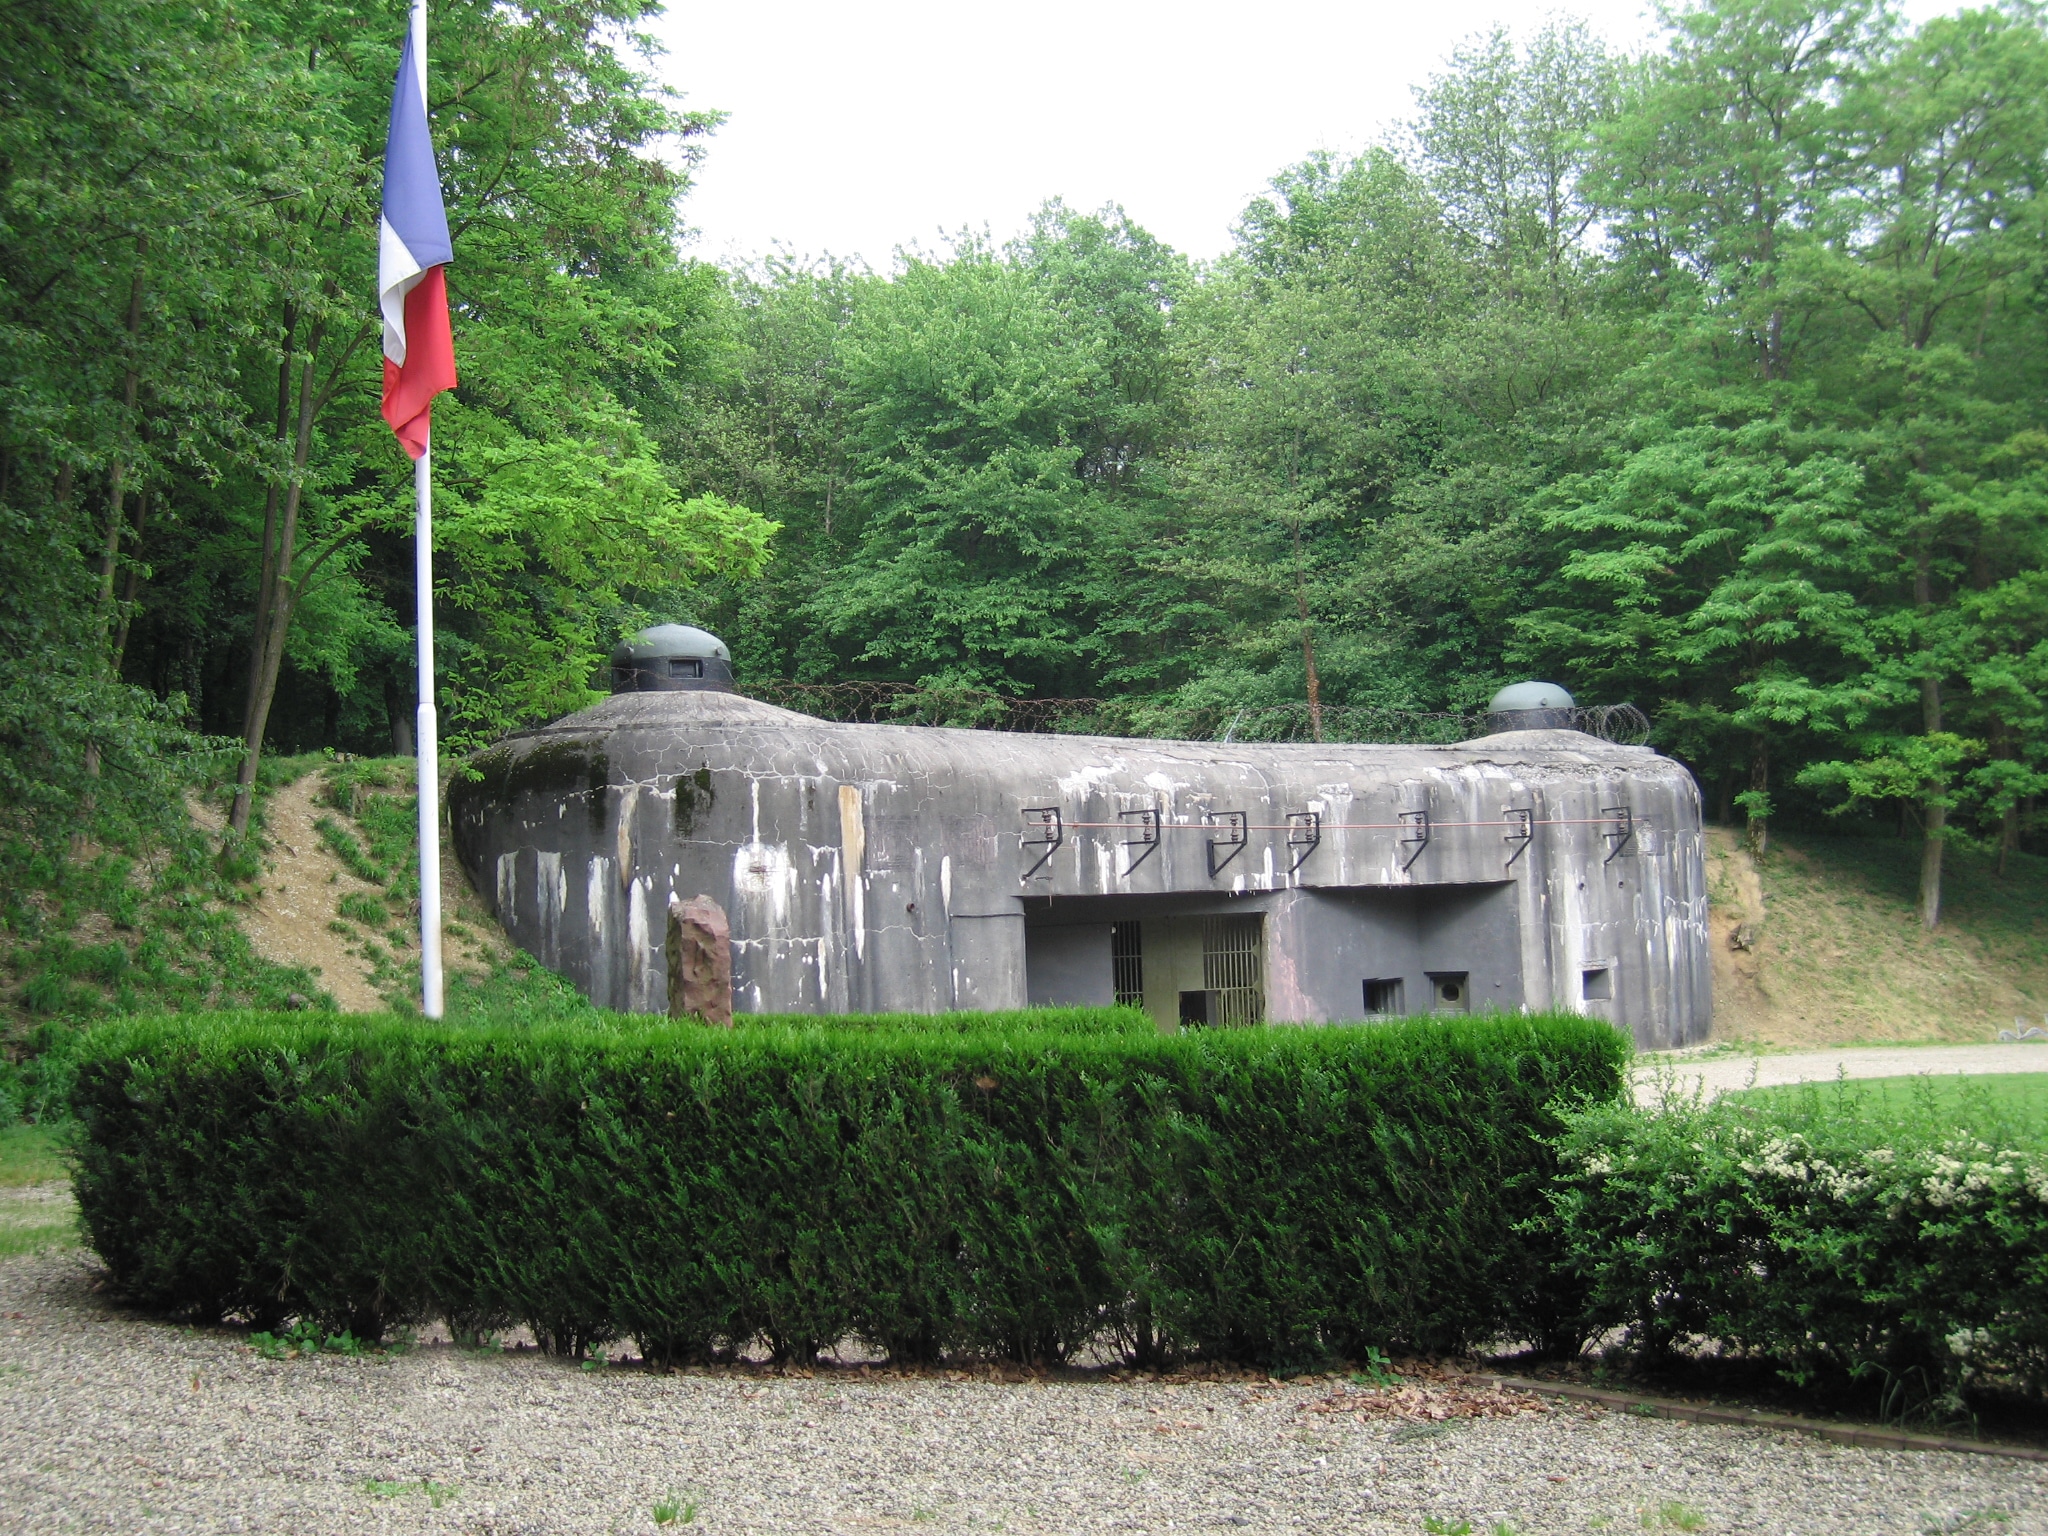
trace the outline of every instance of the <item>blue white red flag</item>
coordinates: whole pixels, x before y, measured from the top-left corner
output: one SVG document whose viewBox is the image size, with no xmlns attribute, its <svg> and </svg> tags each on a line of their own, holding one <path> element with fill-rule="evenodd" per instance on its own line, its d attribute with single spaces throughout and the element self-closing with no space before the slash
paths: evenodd
<svg viewBox="0 0 2048 1536">
<path fill-rule="evenodd" d="M 382 414 L 409 454 L 417 460 L 426 449 L 433 396 L 457 384 L 444 272 L 453 254 L 427 116 L 425 0 L 415 0 L 394 88 L 388 135 L 380 231 L 379 282 L 385 357 Z"/>
</svg>

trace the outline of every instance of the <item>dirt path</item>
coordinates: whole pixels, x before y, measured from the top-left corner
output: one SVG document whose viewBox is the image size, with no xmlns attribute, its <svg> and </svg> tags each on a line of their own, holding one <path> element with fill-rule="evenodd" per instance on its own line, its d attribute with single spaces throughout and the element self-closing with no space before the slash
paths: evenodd
<svg viewBox="0 0 2048 1536">
<path fill-rule="evenodd" d="M 2011 1044 L 1909 1047 L 1867 1047 L 1790 1053 L 1781 1055 L 1694 1057 L 1653 1055 L 1642 1059 L 1635 1070 L 1635 1095 L 1638 1103 L 1655 1104 L 1669 1088 L 1684 1097 L 1700 1089 L 1711 1095 L 1751 1086 L 1761 1087 L 1835 1079 L 1839 1076 L 1862 1079 L 1918 1075 L 1983 1074 L 2048 1072 L 2048 1041 Z"/>
<path fill-rule="evenodd" d="M 351 951 L 349 938 L 330 929 L 342 897 L 359 892 L 381 900 L 381 888 L 350 873 L 321 839 L 314 821 L 331 813 L 317 799 L 323 780 L 316 772 L 270 794 L 265 807 L 264 830 L 269 843 L 260 897 L 244 917 L 242 926 L 259 954 L 277 963 L 305 965 L 314 970 L 344 1012 L 380 1011 L 388 1006 L 371 981 L 371 963 Z"/>
<path fill-rule="evenodd" d="M 264 866 L 258 899 L 237 915 L 254 948 L 268 961 L 311 968 L 343 1012 L 382 1012 L 391 1005 L 375 984 L 376 966 L 364 951 L 358 923 L 336 928 L 342 899 L 359 892 L 382 906 L 384 889 L 351 873 L 321 836 L 315 822 L 329 816 L 354 836 L 362 832 L 351 819 L 324 802 L 325 774 L 317 769 L 267 796 L 262 811 Z M 444 959 L 451 972 L 488 973 L 497 967 L 524 961 L 471 888 L 449 842 L 444 823 L 441 848 L 442 908 L 449 929 L 444 935 Z M 217 837 L 225 822 L 219 808 L 195 796 L 187 801 L 194 822 Z M 411 975 L 417 964 L 416 937 L 401 968 Z"/>
</svg>

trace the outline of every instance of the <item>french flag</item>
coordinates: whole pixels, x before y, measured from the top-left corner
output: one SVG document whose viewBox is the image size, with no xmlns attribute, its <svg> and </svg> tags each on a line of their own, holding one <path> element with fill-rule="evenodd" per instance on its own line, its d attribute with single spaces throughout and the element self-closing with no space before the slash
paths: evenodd
<svg viewBox="0 0 2048 1536">
<path fill-rule="evenodd" d="M 385 356 L 382 415 L 410 456 L 417 460 L 427 449 L 433 396 L 457 384 L 444 272 L 453 254 L 426 111 L 426 0 L 415 0 L 394 88 L 388 134 L 380 230 L 379 291 Z"/>
</svg>

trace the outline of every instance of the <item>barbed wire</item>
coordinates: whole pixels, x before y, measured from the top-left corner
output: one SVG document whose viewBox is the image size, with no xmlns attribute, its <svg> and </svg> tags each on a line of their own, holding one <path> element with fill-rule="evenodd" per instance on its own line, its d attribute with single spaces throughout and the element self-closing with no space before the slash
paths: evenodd
<svg viewBox="0 0 2048 1536">
<path fill-rule="evenodd" d="M 1304 743 L 1318 739 L 1309 707 L 1304 703 L 1253 706 L 1189 705 L 1144 698 L 1015 698 L 983 690 L 932 688 L 903 683 L 855 681 L 819 684 L 772 680 L 737 685 L 740 694 L 819 718 L 844 722 L 934 726 L 1039 734 L 1078 734 L 1181 740 Z M 1489 734 L 1493 728 L 1486 713 L 1405 711 L 1374 706 L 1324 706 L 1319 739 L 1332 744 L 1451 744 Z M 1652 723 L 1641 710 L 1627 703 L 1573 708 L 1559 725 L 1617 744 L 1642 744 L 1648 740 Z"/>
</svg>

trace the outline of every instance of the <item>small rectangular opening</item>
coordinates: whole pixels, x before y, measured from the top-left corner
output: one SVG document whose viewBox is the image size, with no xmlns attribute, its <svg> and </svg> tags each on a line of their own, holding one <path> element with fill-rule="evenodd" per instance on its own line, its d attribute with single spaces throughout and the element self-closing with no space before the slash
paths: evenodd
<svg viewBox="0 0 2048 1536">
<path fill-rule="evenodd" d="M 701 678 L 703 674 L 703 662 L 701 658 L 671 658 L 668 662 L 668 676 L 672 679 L 684 679 Z"/>
<path fill-rule="evenodd" d="M 1403 980 L 1399 978 L 1375 978 L 1364 980 L 1364 1011 L 1367 1016 L 1397 1016 L 1405 1013 Z"/>
<path fill-rule="evenodd" d="M 1613 974 L 1611 968 L 1603 966 L 1584 969 L 1582 975 L 1582 997 L 1587 1001 L 1607 1001 L 1613 998 Z"/>
<path fill-rule="evenodd" d="M 1462 1013 L 1470 1010 L 1469 973 L 1429 973 L 1432 992 L 1432 1011 L 1438 1013 Z"/>
<path fill-rule="evenodd" d="M 1205 990 L 1184 990 L 1179 993 L 1179 1022 L 1183 1025 L 1208 1026 L 1212 1021 L 1211 1007 L 1212 993 Z"/>
<path fill-rule="evenodd" d="M 1111 924 L 1111 942 L 1114 1000 L 1118 1005 L 1142 1007 L 1144 1002 L 1143 958 L 1141 924 L 1135 920 Z"/>
</svg>

